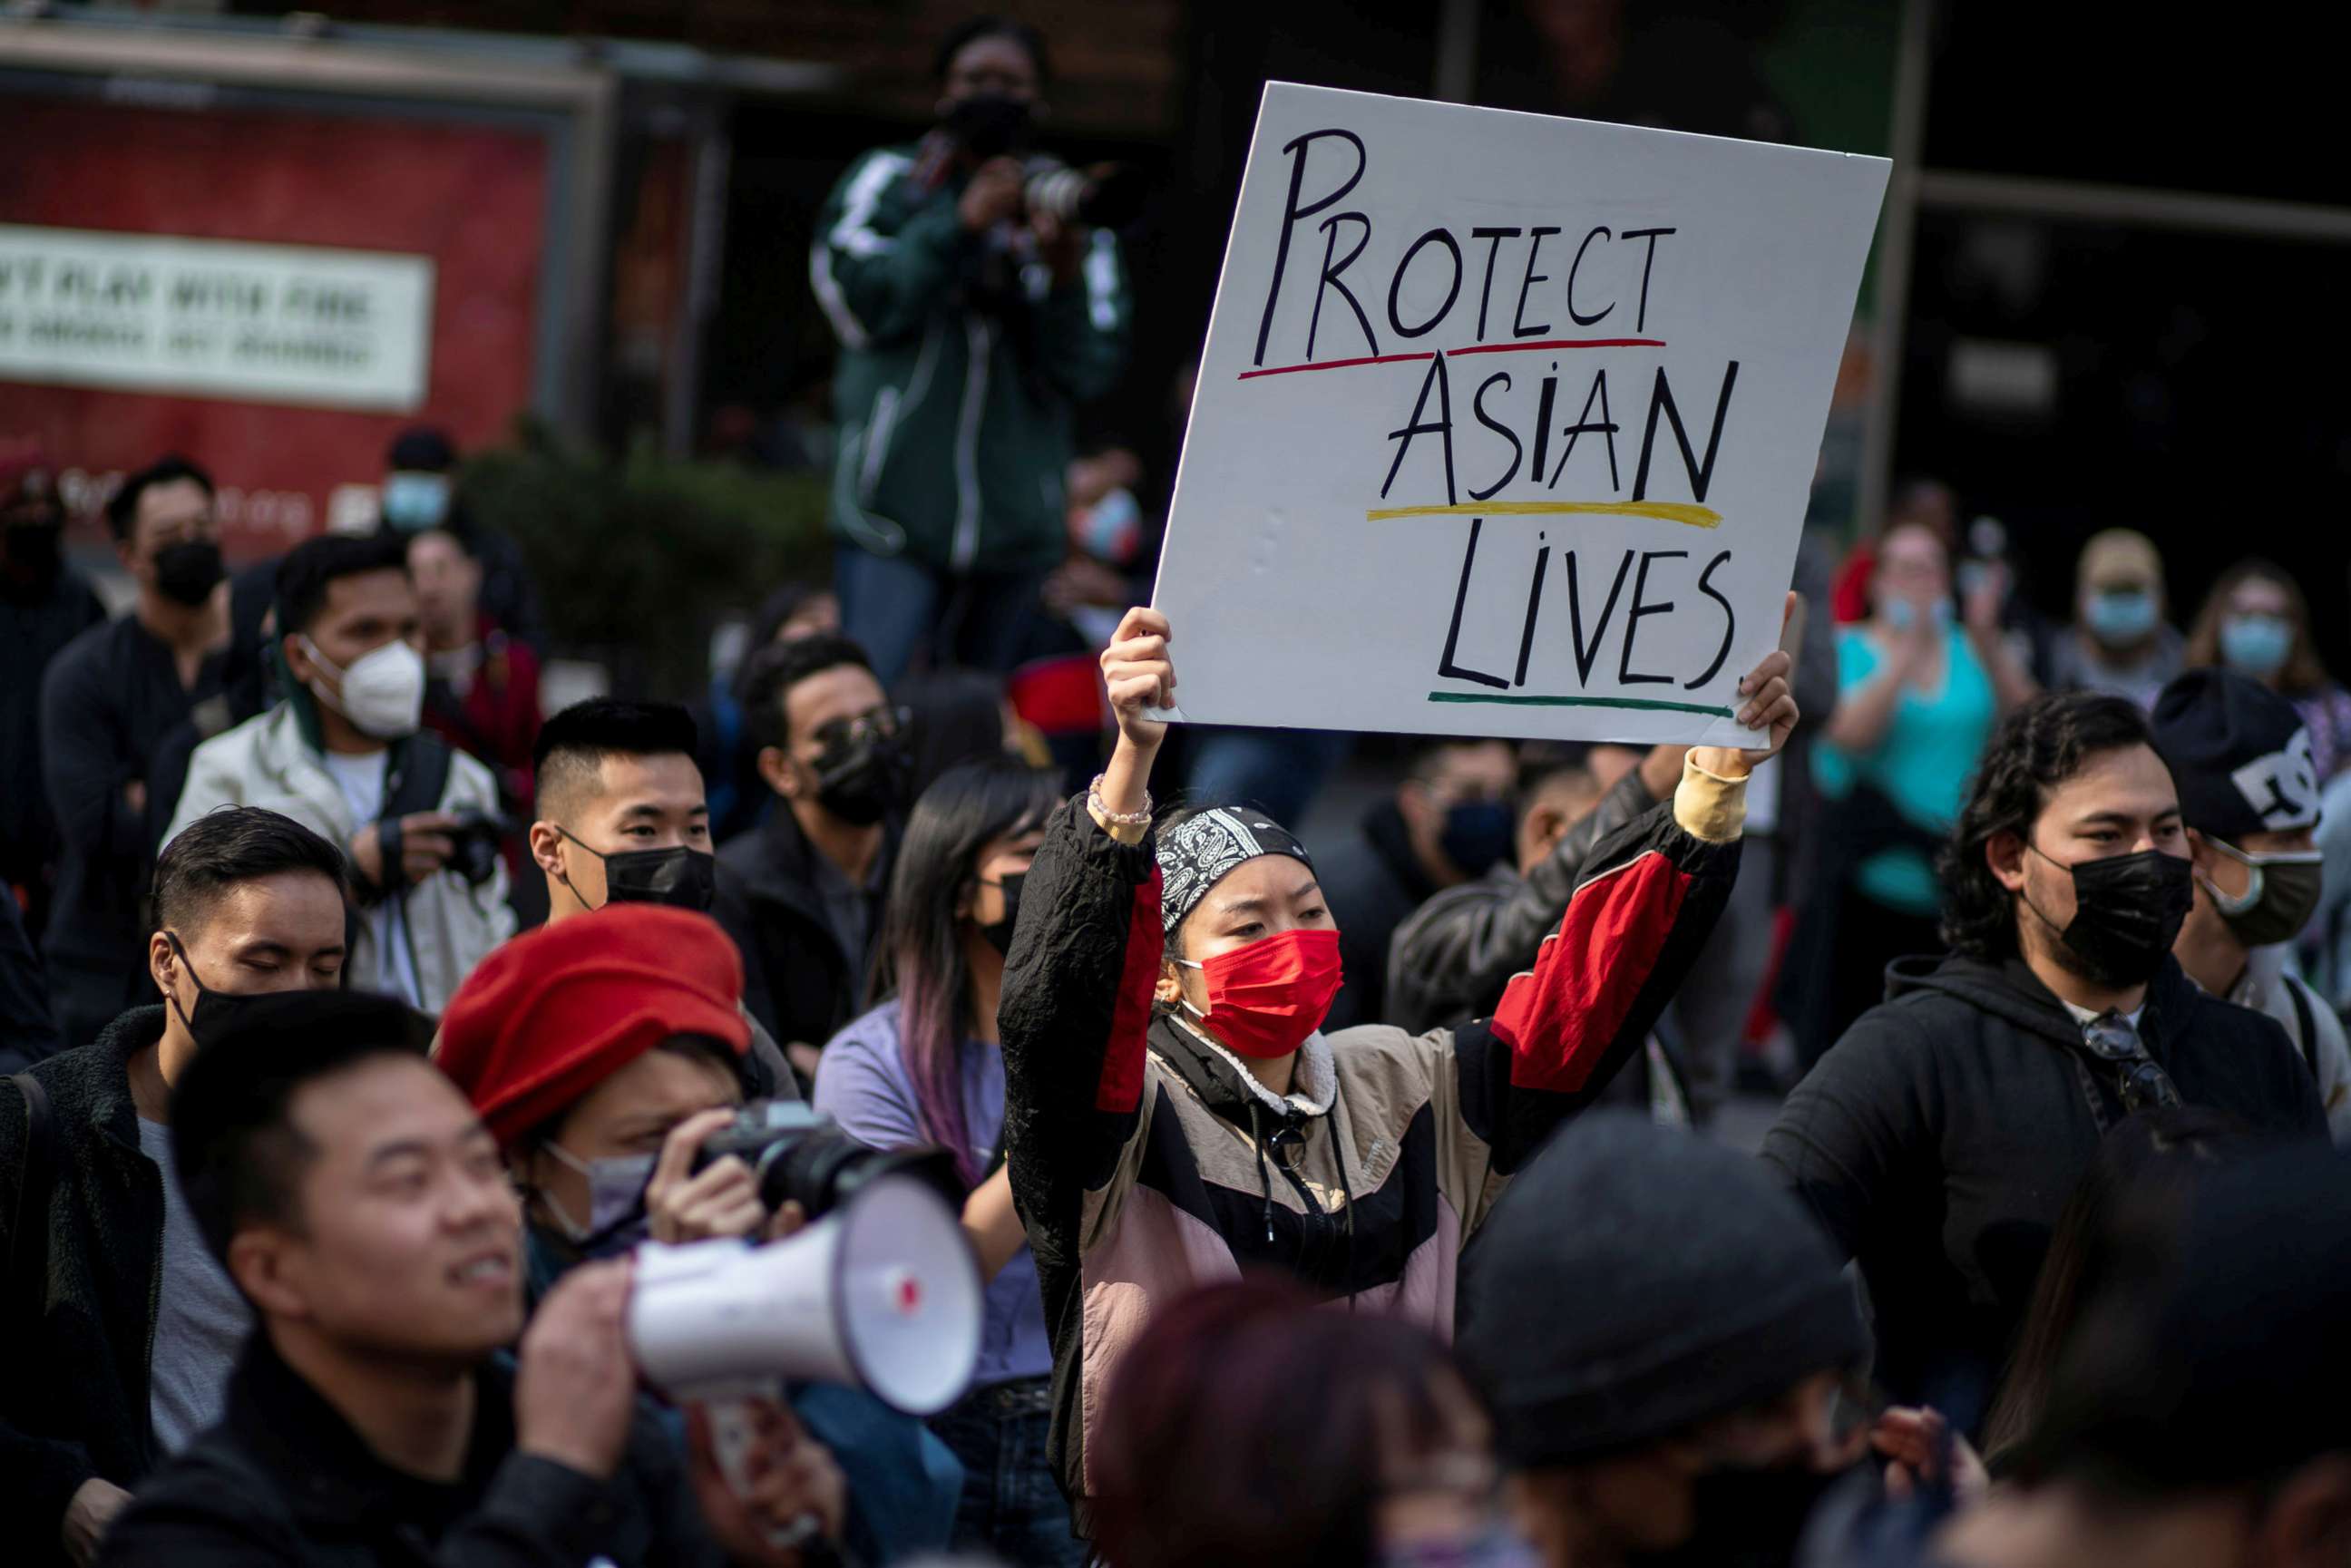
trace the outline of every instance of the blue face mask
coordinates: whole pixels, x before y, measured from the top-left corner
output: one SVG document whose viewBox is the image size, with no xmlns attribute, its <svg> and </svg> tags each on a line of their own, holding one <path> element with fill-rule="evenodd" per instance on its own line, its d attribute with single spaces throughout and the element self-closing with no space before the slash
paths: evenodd
<svg viewBox="0 0 2351 1568">
<path fill-rule="evenodd" d="M 2128 647 L 2141 641 L 2157 628 L 2158 612 L 2154 595 L 2141 589 L 2104 591 L 2095 593 L 2087 603 L 2085 620 L 2095 638 L 2109 647 Z"/>
<path fill-rule="evenodd" d="M 1884 610 L 1888 624 L 1896 631 L 1907 631 L 1917 623 L 1917 611 L 1911 601 L 1901 598 L 1892 598 L 1886 601 Z M 1933 622 L 1938 626 L 1946 625 L 1952 620 L 1952 609 L 1948 598 L 1938 598 L 1933 601 L 1931 612 Z"/>
<path fill-rule="evenodd" d="M 441 526 L 447 514 L 450 486 L 446 475 L 415 471 L 389 473 L 381 489 L 380 512 L 384 524 L 402 533 L 417 533 Z"/>
<path fill-rule="evenodd" d="M 2286 619 L 2267 613 L 2227 616 L 2220 626 L 2220 643 L 2223 661 L 2231 668 L 2252 678 L 2267 680 L 2283 668 L 2294 648 L 2294 631 Z"/>
</svg>

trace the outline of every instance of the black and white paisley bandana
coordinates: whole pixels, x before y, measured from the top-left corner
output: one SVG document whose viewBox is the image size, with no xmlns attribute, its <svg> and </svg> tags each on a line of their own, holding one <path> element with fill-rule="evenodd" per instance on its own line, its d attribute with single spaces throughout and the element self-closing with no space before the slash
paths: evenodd
<svg viewBox="0 0 2351 1568">
<path fill-rule="evenodd" d="M 1163 933 L 1172 933 L 1219 881 L 1247 861 L 1267 854 L 1286 854 L 1312 869 L 1311 860 L 1293 835 L 1259 813 L 1242 809 L 1218 807 L 1195 815 L 1157 837 L 1156 862 L 1163 877 L 1162 902 Z"/>
</svg>

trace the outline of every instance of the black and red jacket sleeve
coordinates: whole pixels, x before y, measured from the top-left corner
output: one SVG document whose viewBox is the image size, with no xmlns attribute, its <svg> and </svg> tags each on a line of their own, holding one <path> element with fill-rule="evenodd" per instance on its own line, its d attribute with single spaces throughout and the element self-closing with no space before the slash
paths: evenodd
<svg viewBox="0 0 2351 1568">
<path fill-rule="evenodd" d="M 1082 1195 L 1108 1182 L 1136 1124 L 1144 1080 L 1145 1040 L 1163 949 L 1159 877 L 1151 837 L 1129 846 L 1103 832 L 1080 801 L 1071 801 L 1055 811 L 1024 883 L 1019 921 L 1008 957 L 998 1018 L 1006 1070 L 1005 1141 L 1014 1196 L 1042 1272 L 1076 1263 Z"/>
<path fill-rule="evenodd" d="M 1666 1003 L 1686 982 L 1728 901 L 1740 862 L 1741 786 L 1694 773 L 1677 795 L 1597 843 L 1586 859 L 1558 928 L 1542 941 L 1531 970 L 1510 978 L 1493 1014 L 1456 1030 L 1454 1040 L 1463 1121 L 1492 1149 L 1497 1170 L 1510 1174 L 1533 1154 L 1565 1118 L 1593 1102 L 1641 1047 Z M 1711 831 L 1701 838 L 1685 821 Z"/>
</svg>

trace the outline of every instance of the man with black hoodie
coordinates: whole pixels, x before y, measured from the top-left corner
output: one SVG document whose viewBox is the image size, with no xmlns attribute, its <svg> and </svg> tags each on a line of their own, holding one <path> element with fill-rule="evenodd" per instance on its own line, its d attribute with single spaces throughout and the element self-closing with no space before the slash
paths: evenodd
<svg viewBox="0 0 2351 1568">
<path fill-rule="evenodd" d="M 339 988 L 346 953 L 349 888 L 341 850 L 288 819 L 263 809 L 237 808 L 208 815 L 172 842 L 158 861 L 145 980 L 165 1001 L 124 1012 L 89 1047 L 63 1053 L 0 1083 L 0 1228 L 10 1370 L 0 1377 L 0 1515 L 10 1522 L 11 1562 L 88 1561 L 130 1487 L 218 1416 L 224 1384 L 249 1321 L 243 1303 L 197 1235 L 173 1176 L 166 1105 L 171 1086 L 195 1054 L 259 994 Z"/>
<path fill-rule="evenodd" d="M 820 633 L 773 645 L 757 654 L 747 682 L 747 716 L 758 746 L 758 770 L 779 802 L 757 830 L 741 835 L 719 851 L 715 915 L 742 951 L 746 974 L 745 1003 L 756 1020 L 781 1042 L 799 1072 L 812 1081 L 819 1048 L 863 1006 L 873 947 L 903 824 L 908 768 L 900 720 L 859 644 L 839 635 Z"/>
<path fill-rule="evenodd" d="M 2274 1020 L 2207 995 L 2185 976 L 2169 951 L 2192 902 L 2191 867 L 2178 790 L 2139 709 L 2111 695 L 2069 694 L 2041 697 L 2011 714 L 1991 741 L 1942 858 L 1949 958 L 1899 960 L 1889 968 L 1887 999 L 1858 1019 L 1791 1097 L 1762 1153 L 1864 1271 L 1876 1313 L 1878 1381 L 1901 1403 L 1930 1403 L 1971 1425 L 2026 1309 L 2054 1222 L 2105 1129 L 2128 1113 L 2182 1103 L 2231 1112 L 2261 1134 L 2324 1136 L 2325 1123 L 2312 1079 Z"/>
</svg>

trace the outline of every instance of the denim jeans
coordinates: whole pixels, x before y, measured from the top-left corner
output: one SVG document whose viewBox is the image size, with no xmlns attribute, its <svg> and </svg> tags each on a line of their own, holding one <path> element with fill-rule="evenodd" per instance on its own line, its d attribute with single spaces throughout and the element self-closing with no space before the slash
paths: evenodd
<svg viewBox="0 0 2351 1568">
<path fill-rule="evenodd" d="M 853 544 L 838 542 L 835 552 L 835 586 L 846 635 L 863 648 L 881 684 L 890 688 L 925 654 L 930 668 L 956 666 L 1001 674 L 1013 668 L 1038 605 L 1043 572 L 973 573 L 958 577 L 904 556 L 879 557 Z"/>
<path fill-rule="evenodd" d="M 1090 1549 L 1072 1536 L 1069 1511 L 1046 1458 L 1050 1416 L 1050 1380 L 1037 1377 L 976 1389 L 956 1405 L 930 1420 L 932 1430 L 952 1448 L 966 1469 L 966 1479 L 958 1507 L 953 1543 L 956 1550 L 989 1551 L 1018 1568 L 1083 1568 Z"/>
</svg>

